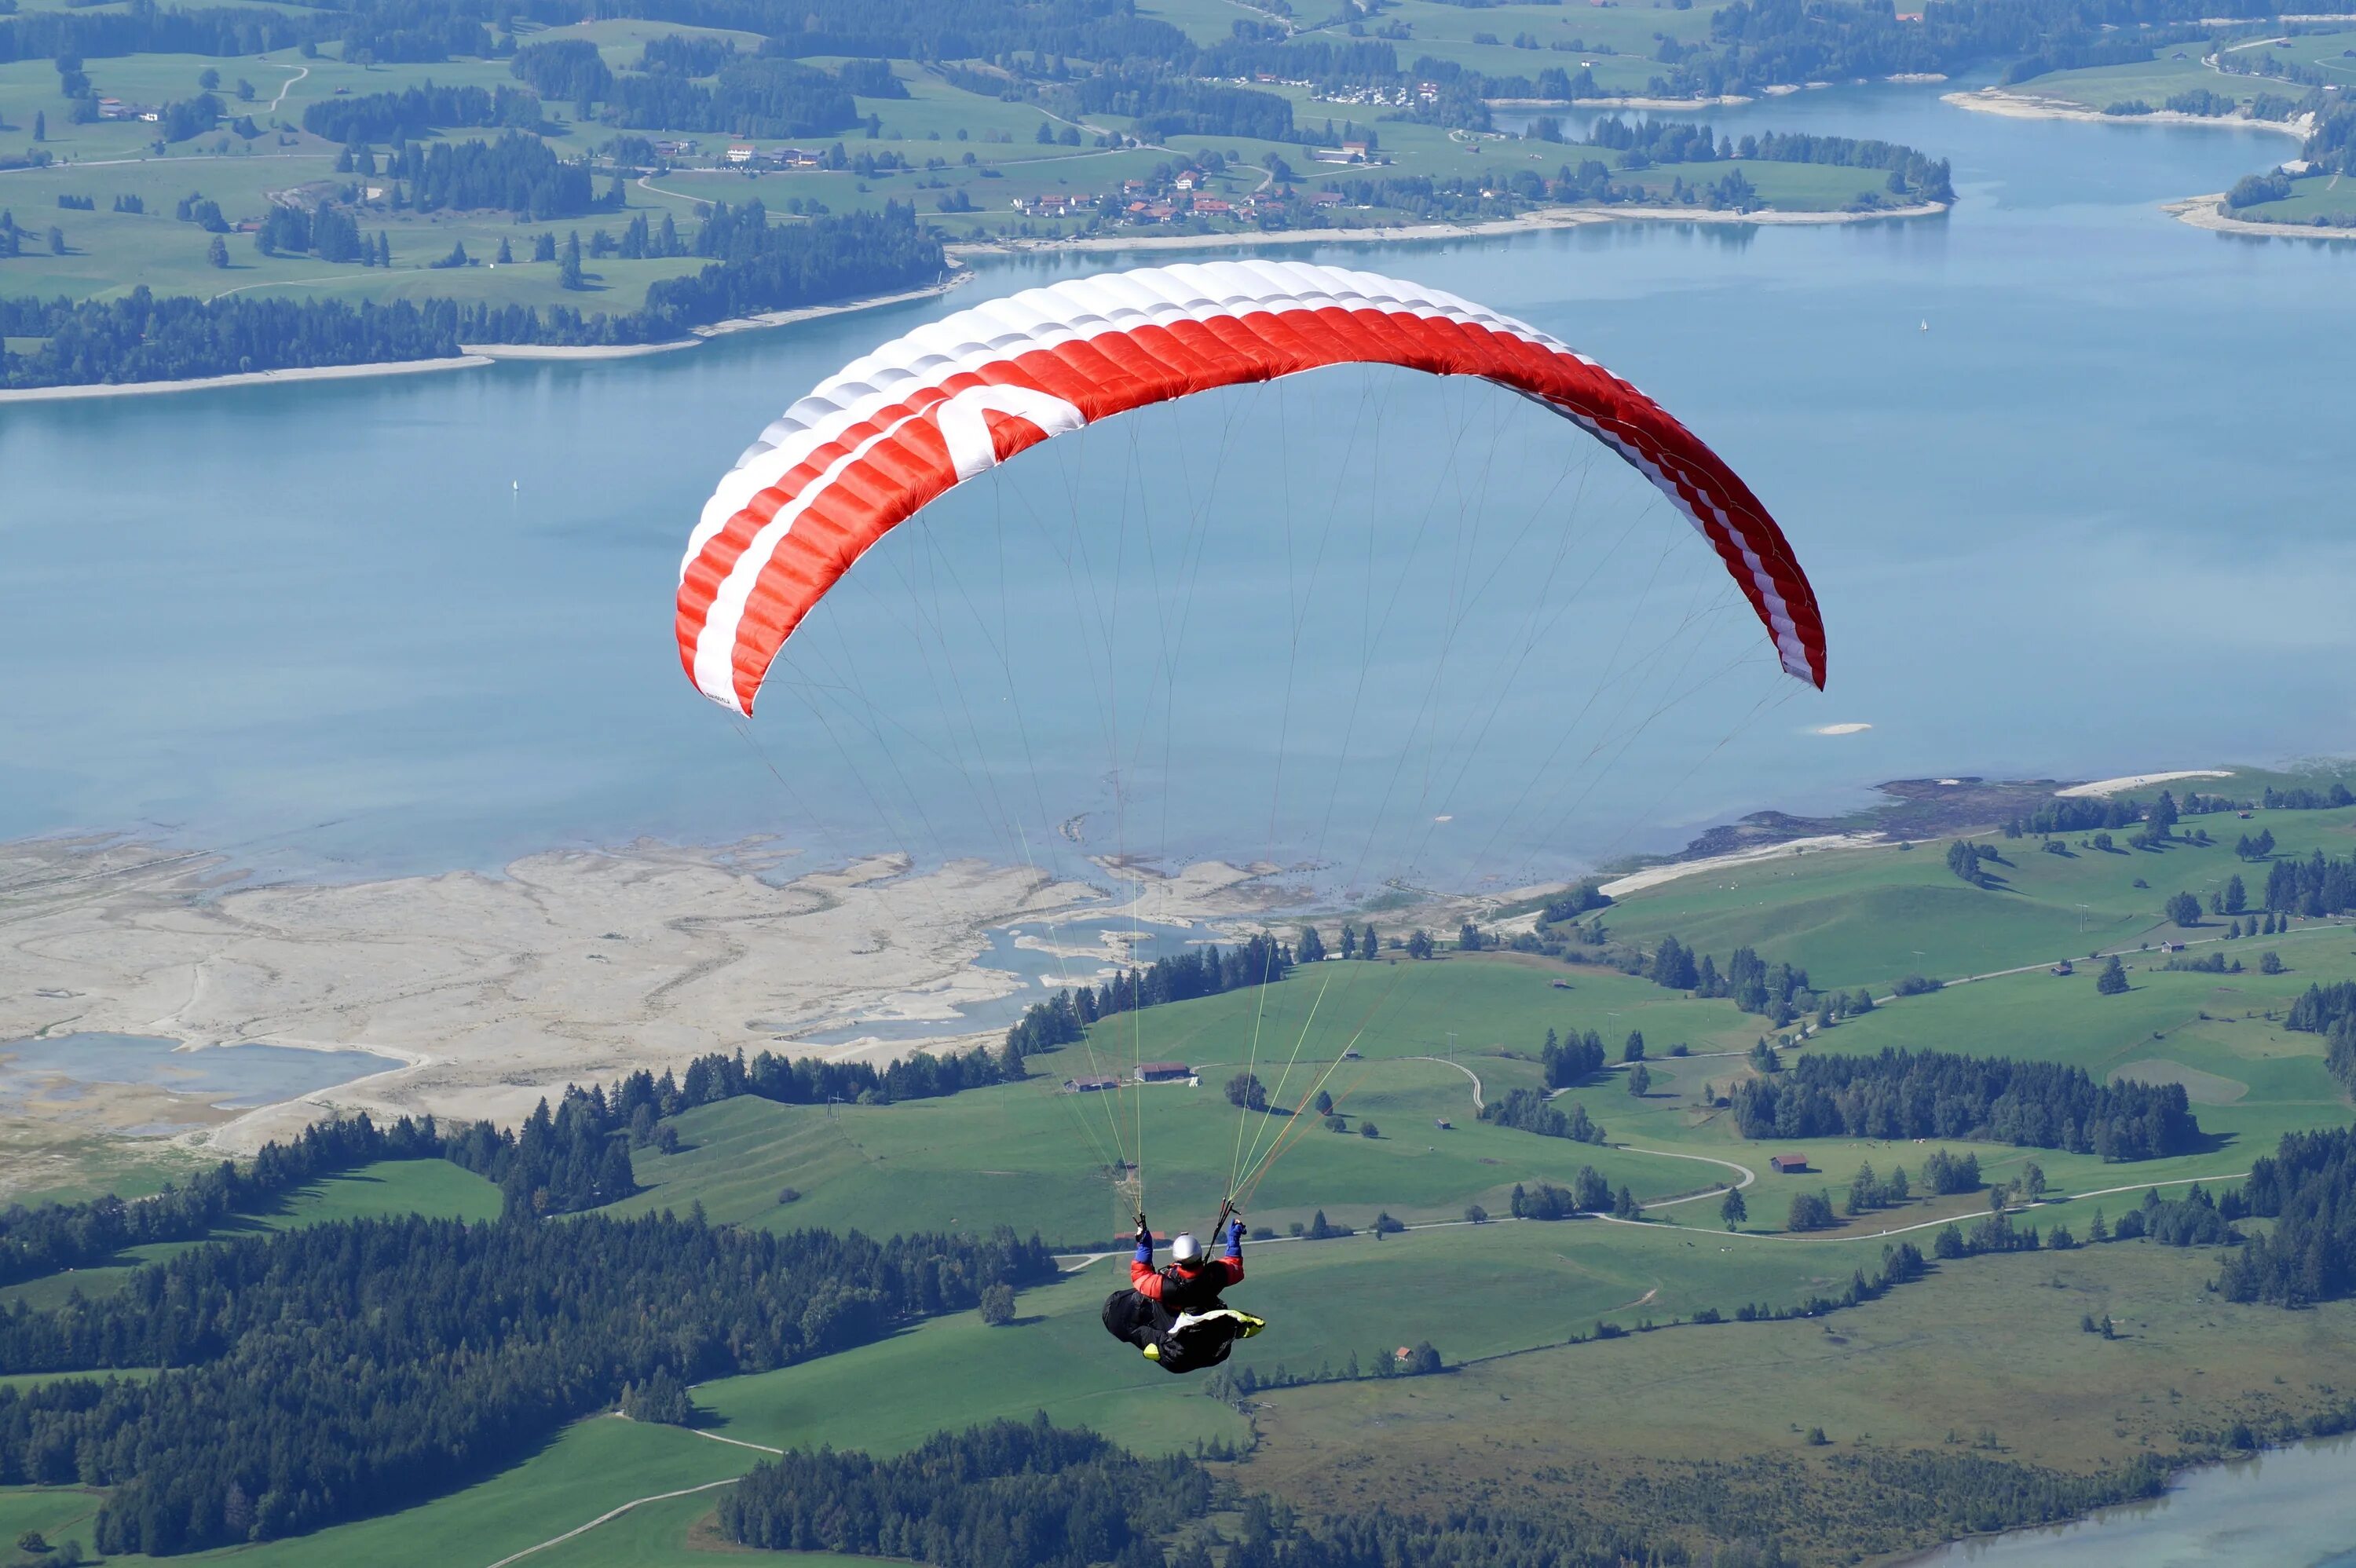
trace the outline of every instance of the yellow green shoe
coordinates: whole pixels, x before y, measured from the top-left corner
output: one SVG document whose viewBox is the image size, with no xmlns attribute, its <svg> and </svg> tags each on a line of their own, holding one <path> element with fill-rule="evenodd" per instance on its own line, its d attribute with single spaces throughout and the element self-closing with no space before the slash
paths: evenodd
<svg viewBox="0 0 2356 1568">
<path fill-rule="evenodd" d="M 1268 1327 L 1265 1320 L 1248 1314 L 1238 1312 L 1234 1314 L 1242 1325 L 1239 1338 L 1248 1338 L 1255 1336 Z"/>
<path fill-rule="evenodd" d="M 1142 1348 L 1142 1355 L 1149 1360 L 1160 1361 L 1160 1352 L 1158 1344 L 1150 1343 Z"/>
</svg>

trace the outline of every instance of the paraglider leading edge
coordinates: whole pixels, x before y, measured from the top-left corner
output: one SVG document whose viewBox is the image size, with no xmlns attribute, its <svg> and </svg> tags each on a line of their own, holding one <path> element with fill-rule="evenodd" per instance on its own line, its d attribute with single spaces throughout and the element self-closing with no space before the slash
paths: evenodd
<svg viewBox="0 0 2356 1568">
<path fill-rule="evenodd" d="M 1825 633 L 1815 592 L 1779 527 L 1738 475 L 1692 432 L 1642 392 L 1545 333 L 1449 293 L 1376 274 L 1292 261 L 1253 260 L 1143 269 L 1069 280 L 959 311 L 884 345 L 820 384 L 762 432 L 706 502 L 682 560 L 675 627 L 683 667 L 707 698 L 748 715 L 770 665 L 799 623 L 870 547 L 942 494 L 1038 443 L 1131 410 L 1203 391 L 1347 364 L 1384 364 L 1430 374 L 1479 377 L 1531 399 L 1595 436 L 1652 482 L 1707 539 L 1770 634 L 1784 671 L 1822 688 L 1826 677 Z"/>
</svg>

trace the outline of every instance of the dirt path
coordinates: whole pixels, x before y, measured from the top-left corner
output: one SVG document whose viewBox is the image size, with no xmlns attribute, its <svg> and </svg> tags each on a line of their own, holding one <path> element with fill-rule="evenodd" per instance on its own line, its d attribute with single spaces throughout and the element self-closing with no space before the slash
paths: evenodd
<svg viewBox="0 0 2356 1568">
<path fill-rule="evenodd" d="M 1626 1151 L 1658 1157 L 1701 1161 L 1738 1171 L 1742 1178 L 1735 1186 L 1736 1190 L 1750 1187 L 1757 1179 L 1757 1173 L 1751 1168 L 1733 1161 L 1697 1155 L 1655 1150 L 1627 1145 L 1615 1146 Z M 1699 1200 L 1720 1195 L 1722 1188 L 1680 1197 L 1658 1200 L 1640 1205 L 1640 1209 L 1651 1210 Z"/>
<path fill-rule="evenodd" d="M 577 1527 L 498 1560 L 488 1568 L 504 1568 L 535 1553 L 573 1539 L 646 1504 L 692 1495 L 731 1485 L 742 1477 L 732 1477 L 684 1488 L 633 1499 Z M 724 1436 L 718 1434 L 690 1428 L 694 1435 L 717 1443 L 774 1456 L 782 1455 L 784 1449 Z M 630 1419 L 616 1413 L 615 1419 Z"/>
<path fill-rule="evenodd" d="M 1826 1242 L 1858 1242 L 1871 1241 L 1952 1224 L 1975 1216 L 1948 1216 L 1872 1232 L 1841 1235 L 1817 1235 L 1806 1232 L 1728 1232 L 1730 1237 L 1756 1242 L 1819 1241 Z M 2133 1184 L 2061 1196 L 2031 1204 L 2008 1207 L 2002 1211 L 2008 1214 L 2027 1213 L 2032 1210 L 2071 1201 L 2196 1183 L 2217 1183 L 2244 1179 L 2248 1171 Z M 1644 1224 L 1643 1221 L 1624 1220 L 1598 1211 L 1582 1216 L 1617 1224 Z"/>
<path fill-rule="evenodd" d="M 310 69 L 307 66 L 290 68 L 279 65 L 277 69 L 293 69 L 295 72 L 281 87 L 277 94 L 267 107 L 265 112 L 273 113 L 278 110 L 291 88 L 307 77 Z"/>
<path fill-rule="evenodd" d="M 1471 1081 L 1472 1087 L 1472 1100 L 1477 1116 L 1484 1108 L 1482 1083 L 1478 1075 L 1461 1063 L 1443 1058 L 1426 1056 L 1417 1056 L 1401 1059 L 1434 1062 L 1451 1067 L 1462 1072 Z"/>
<path fill-rule="evenodd" d="M 740 1477 L 727 1477 L 701 1485 L 634 1499 L 580 1526 L 498 1560 L 488 1568 L 505 1568 L 525 1558 L 584 1534 L 642 1505 L 696 1494 L 734 1484 Z"/>
</svg>

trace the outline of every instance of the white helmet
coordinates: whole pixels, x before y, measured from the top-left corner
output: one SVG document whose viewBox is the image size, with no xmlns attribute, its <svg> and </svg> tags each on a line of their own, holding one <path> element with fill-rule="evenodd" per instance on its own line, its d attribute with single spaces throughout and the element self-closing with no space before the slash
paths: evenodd
<svg viewBox="0 0 2356 1568">
<path fill-rule="evenodd" d="M 1171 1251 L 1173 1260 L 1180 1264 L 1192 1264 L 1201 1260 L 1204 1249 L 1195 1237 L 1190 1233 L 1181 1233 L 1173 1240 Z"/>
</svg>

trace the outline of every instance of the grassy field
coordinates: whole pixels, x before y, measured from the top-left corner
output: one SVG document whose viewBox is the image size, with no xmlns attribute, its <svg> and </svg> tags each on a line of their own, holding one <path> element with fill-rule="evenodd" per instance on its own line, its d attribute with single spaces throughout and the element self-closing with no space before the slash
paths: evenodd
<svg viewBox="0 0 2356 1568">
<path fill-rule="evenodd" d="M 2238 873 L 2254 899 L 2263 891 L 2265 868 L 2238 862 L 2230 847 L 2239 836 L 2263 827 L 2276 835 L 2282 856 L 2346 855 L 2356 847 L 2356 810 L 2265 813 L 2263 824 L 2228 816 L 2188 819 L 2182 830 L 2204 827 L 2221 842 L 2202 848 L 2179 841 L 2155 851 L 2129 850 L 2121 833 L 2112 852 L 2081 847 L 2082 834 L 2062 840 L 2068 854 L 2044 854 L 2033 839 L 2011 840 L 1983 832 L 1973 837 L 1999 850 L 2008 864 L 1988 867 L 1998 885 L 1975 890 L 1944 867 L 1945 842 L 1819 852 L 1687 877 L 1643 893 L 1603 915 L 1613 934 L 1645 943 L 1670 933 L 1698 951 L 1723 955 L 1738 945 L 1751 944 L 1764 956 L 1804 966 L 1819 987 L 1882 988 L 1909 972 L 1953 978 L 2156 941 L 2169 931 L 2161 907 L 2171 893 L 2190 890 L 2203 900 Z"/>
<path fill-rule="evenodd" d="M 2204 89 L 2246 107 L 2260 91 L 2296 99 L 2305 96 L 2306 87 L 2254 73 L 2220 71 L 2203 61 L 2210 46 L 2201 42 L 2188 42 L 2161 48 L 2158 59 L 2148 62 L 2055 72 L 2022 83 L 2020 91 L 2074 101 L 2099 110 L 2118 103 L 2139 100 L 2158 111 L 2171 95 Z M 2245 38 L 2233 48 L 2233 59 L 2253 65 L 2264 53 L 2294 64 L 2316 67 L 2342 80 L 2356 85 L 2356 30 L 2301 34 L 2257 45 Z"/>
<path fill-rule="evenodd" d="M 1657 1055 L 1682 1040 L 1701 1051 L 1746 1049 L 1757 1031 L 1726 1003 L 1694 1002 L 1612 972 L 1570 976 L 1558 965 L 1485 955 L 1424 964 L 1330 964 L 1266 989 L 1148 1010 L 1098 1026 L 1093 1043 L 1034 1060 L 1033 1081 L 939 1100 L 881 1107 L 798 1108 L 744 1098 L 680 1117 L 681 1153 L 638 1157 L 644 1192 L 625 1209 L 680 1208 L 699 1200 L 715 1219 L 784 1227 L 820 1224 L 881 1230 L 926 1223 L 1012 1223 L 1060 1242 L 1082 1242 L 1124 1230 L 1106 1169 L 1146 1141 L 1149 1209 L 1172 1226 L 1206 1221 L 1235 1174 L 1274 1149 L 1248 1207 L 1254 1221 L 1281 1230 L 1323 1207 L 1336 1222 L 1367 1223 L 1384 1208 L 1404 1220 L 1455 1219 L 1472 1201 L 1500 1213 L 1515 1181 L 1566 1180 L 1587 1164 L 1648 1200 L 1694 1189 L 1732 1173 L 1479 1123 L 1466 1071 L 1425 1057 L 1455 1053 L 1490 1095 L 1540 1083 L 1537 1063 L 1499 1055 L 1509 1049 L 1535 1057 L 1547 1027 L 1601 1029 L 1615 1048 L 1640 1029 Z M 1223 1097 L 1223 1083 L 1254 1068 L 1280 1108 L 1300 1107 L 1323 1083 L 1349 1121 L 1350 1134 L 1331 1134 L 1311 1117 L 1244 1116 Z M 1059 1093 L 1066 1075 L 1127 1070 L 1134 1061 L 1177 1059 L 1195 1066 L 1201 1083 L 1127 1087 L 1108 1095 Z M 1569 1094 L 1612 1134 L 1639 1106 L 1615 1072 Z M 789 1207 L 776 1201 L 787 1186 L 803 1194 Z M 1358 1136 L 1370 1118 L 1382 1136 Z"/>
<path fill-rule="evenodd" d="M 2356 211 L 2356 183 L 2340 175 L 2316 176 L 2294 180 L 2290 196 L 2279 200 L 2258 203 L 2232 210 L 2230 216 L 2240 219 L 2297 226 L 2324 223 L 2345 229 L 2349 216 Z"/>
<path fill-rule="evenodd" d="M 2323 1406 L 2340 1393 L 2333 1371 L 2356 1347 L 2356 1308 L 2344 1302 L 2306 1314 L 2225 1305 L 2201 1288 L 2214 1257 L 2136 1243 L 2068 1253 L 1989 1257 L 1944 1265 L 1932 1281 L 1824 1320 L 1697 1327 L 1532 1353 L 1428 1380 L 1301 1388 L 1263 1396 L 1257 1417 L 1262 1441 L 1241 1477 L 1323 1507 L 1479 1507 L 1488 1499 L 1526 1499 L 1537 1481 L 1569 1488 L 1593 1515 L 1653 1527 L 1701 1513 L 1701 1487 L 1755 1529 L 1806 1521 L 1805 1536 L 1826 1562 L 1922 1541 L 1905 1531 L 1912 1499 L 1860 1494 L 1860 1477 L 1829 1467 L 1847 1455 L 1919 1449 L 2015 1460 L 2081 1473 L 2181 1448 L 2181 1432 Z M 2108 1340 L 2081 1329 L 2082 1315 L 2115 1318 L 2121 1337 Z M 1758 1466 L 1750 1475 L 1696 1477 L 1696 1465 Z M 1803 1434 L 1817 1425 L 1831 1442 L 1814 1449 Z"/>
</svg>

